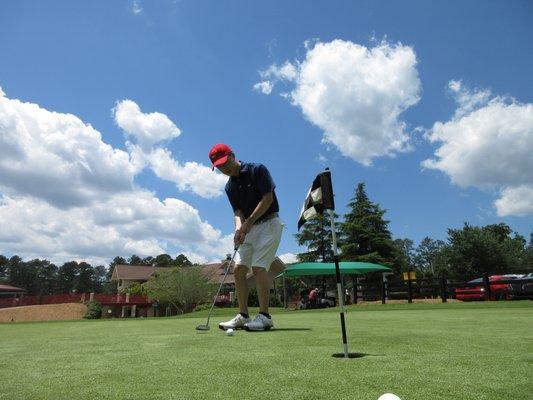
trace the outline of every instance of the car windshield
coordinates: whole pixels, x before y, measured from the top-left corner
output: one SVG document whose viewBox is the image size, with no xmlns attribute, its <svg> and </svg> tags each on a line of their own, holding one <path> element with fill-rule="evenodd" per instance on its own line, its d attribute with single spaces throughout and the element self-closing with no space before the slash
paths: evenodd
<svg viewBox="0 0 533 400">
<path fill-rule="evenodd" d="M 472 280 L 467 283 L 481 283 L 483 282 L 483 278 L 478 278 L 473 280 Z"/>
</svg>

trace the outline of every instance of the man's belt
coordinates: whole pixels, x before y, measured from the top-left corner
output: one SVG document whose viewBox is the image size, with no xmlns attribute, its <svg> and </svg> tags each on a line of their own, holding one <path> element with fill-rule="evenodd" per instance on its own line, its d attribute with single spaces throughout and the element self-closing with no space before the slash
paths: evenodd
<svg viewBox="0 0 533 400">
<path fill-rule="evenodd" d="M 272 219 L 275 218 L 279 217 L 279 213 L 278 212 L 274 212 L 269 214 L 268 215 L 263 217 L 259 220 L 254 223 L 254 225 L 257 225 Z"/>
</svg>

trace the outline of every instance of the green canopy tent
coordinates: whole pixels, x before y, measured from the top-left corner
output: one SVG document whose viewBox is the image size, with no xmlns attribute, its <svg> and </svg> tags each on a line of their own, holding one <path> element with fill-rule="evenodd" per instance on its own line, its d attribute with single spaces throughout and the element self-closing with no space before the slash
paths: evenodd
<svg viewBox="0 0 533 400">
<path fill-rule="evenodd" d="M 335 263 L 311 262 L 304 263 L 298 263 L 287 266 L 284 272 L 276 277 L 279 278 L 305 276 L 321 276 L 334 275 L 336 274 Z M 378 264 L 362 262 L 339 262 L 340 275 L 360 275 L 372 272 L 391 272 L 390 268 Z M 284 292 L 284 305 L 287 306 L 285 280 L 283 284 Z"/>
<path fill-rule="evenodd" d="M 308 263 L 300 263 L 289 265 L 285 270 L 283 274 L 279 275 L 280 277 L 285 275 L 285 277 L 308 276 L 335 275 L 335 263 L 306 262 Z M 391 271 L 390 268 L 377 264 L 361 262 L 339 262 L 340 271 L 341 275 L 346 274 L 363 274 L 376 271 L 387 272 Z"/>
</svg>

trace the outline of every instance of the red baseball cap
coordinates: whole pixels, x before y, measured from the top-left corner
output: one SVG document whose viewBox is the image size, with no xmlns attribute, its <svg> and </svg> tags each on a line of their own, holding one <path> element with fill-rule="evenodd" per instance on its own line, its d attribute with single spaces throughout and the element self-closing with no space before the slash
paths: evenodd
<svg viewBox="0 0 533 400">
<path fill-rule="evenodd" d="M 225 144 L 220 143 L 213 146 L 209 152 L 209 157 L 212 163 L 212 169 L 225 163 L 230 155 L 234 153 L 231 148 Z"/>
</svg>

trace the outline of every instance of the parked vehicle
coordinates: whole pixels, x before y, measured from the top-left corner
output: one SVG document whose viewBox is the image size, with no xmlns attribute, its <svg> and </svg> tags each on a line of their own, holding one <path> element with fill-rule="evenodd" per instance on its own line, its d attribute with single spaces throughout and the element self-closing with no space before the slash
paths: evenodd
<svg viewBox="0 0 533 400">
<path fill-rule="evenodd" d="M 486 299 L 485 292 L 485 287 L 483 278 L 478 278 L 467 282 L 470 284 L 479 284 L 455 289 L 455 299 L 463 301 L 478 301 Z M 500 281 L 507 281 L 521 278 L 521 275 L 495 275 L 489 277 L 490 293 L 490 300 L 501 300 L 509 298 L 509 293 L 510 283 L 503 283 Z"/>
<path fill-rule="evenodd" d="M 518 282 L 510 284 L 508 296 L 512 299 L 533 299 L 533 272 L 521 278 L 522 279 Z"/>
</svg>

